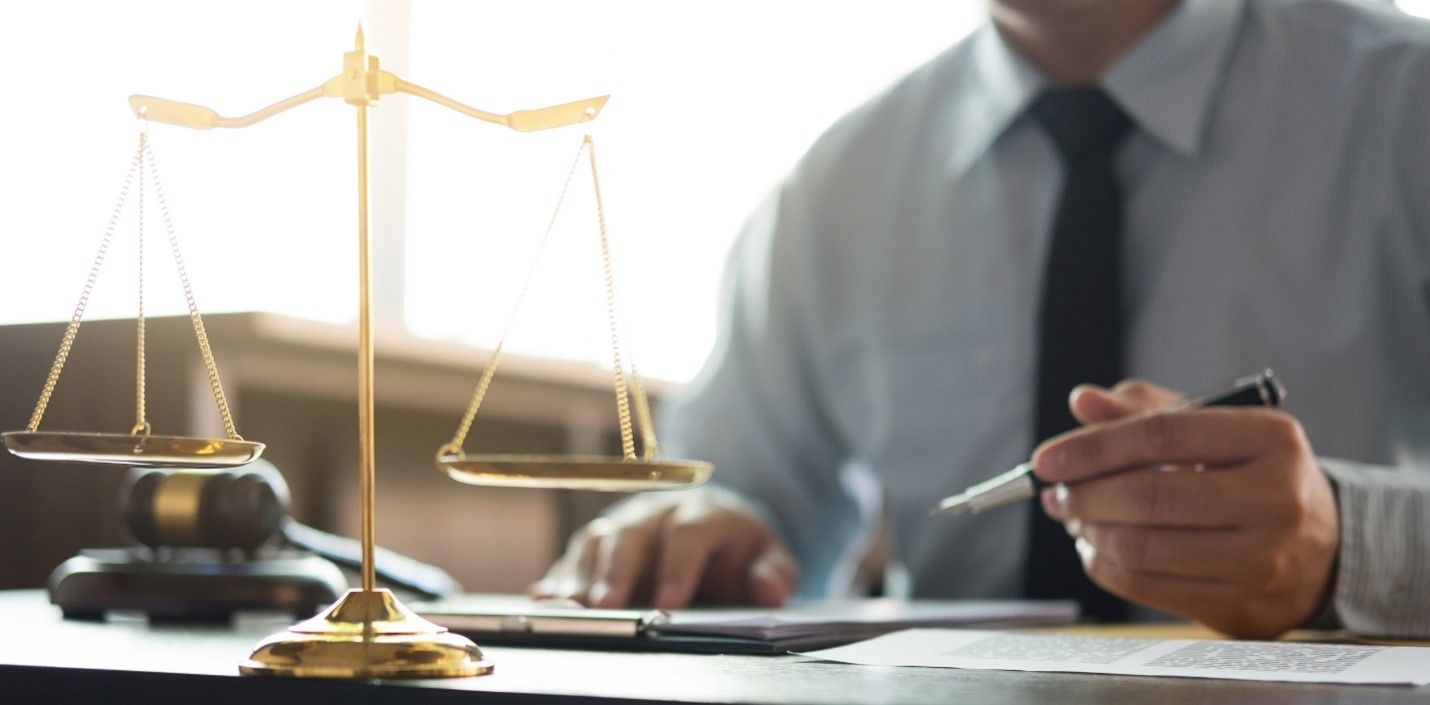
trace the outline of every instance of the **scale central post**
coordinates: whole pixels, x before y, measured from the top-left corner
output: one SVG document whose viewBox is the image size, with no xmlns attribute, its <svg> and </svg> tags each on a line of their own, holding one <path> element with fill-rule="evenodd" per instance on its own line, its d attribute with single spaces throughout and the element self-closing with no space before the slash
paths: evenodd
<svg viewBox="0 0 1430 705">
<path fill-rule="evenodd" d="M 266 639 L 239 668 L 247 675 L 342 677 L 432 677 L 481 675 L 494 670 L 475 644 L 409 612 L 389 591 L 375 587 L 376 501 L 374 347 L 371 320 L 371 269 L 368 111 L 381 97 L 382 74 L 378 57 L 366 54 L 362 29 L 358 28 L 353 51 L 344 53 L 342 74 L 324 85 L 324 94 L 339 97 L 355 108 L 357 151 L 358 321 L 358 432 L 361 511 L 361 590 L 351 590 L 322 614 Z"/>
<path fill-rule="evenodd" d="M 359 27 L 354 51 L 344 54 L 344 100 L 355 107 L 357 116 L 358 262 L 359 271 L 358 356 L 359 453 L 361 498 L 362 590 L 369 593 L 375 589 L 374 547 L 376 543 L 375 526 L 375 439 L 374 405 L 374 348 L 371 329 L 371 276 L 369 224 L 369 165 L 368 108 L 378 100 L 379 59 L 365 53 L 363 32 Z"/>
</svg>

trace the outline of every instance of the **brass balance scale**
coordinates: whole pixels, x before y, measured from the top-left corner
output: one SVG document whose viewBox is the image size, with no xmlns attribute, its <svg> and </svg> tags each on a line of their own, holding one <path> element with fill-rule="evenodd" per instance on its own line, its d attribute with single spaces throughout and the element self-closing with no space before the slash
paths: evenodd
<svg viewBox="0 0 1430 705">
<path fill-rule="evenodd" d="M 34 460 L 144 467 L 229 468 L 257 460 L 265 445 L 243 439 L 236 430 L 168 213 L 146 129 L 141 127 L 136 153 L 78 303 L 26 430 L 2 434 L 11 453 Z M 605 96 L 502 115 L 470 107 L 381 69 L 378 57 L 367 54 L 360 27 L 352 51 L 344 53 L 342 73 L 311 89 L 244 116 L 225 117 L 203 106 L 139 95 L 131 96 L 130 105 L 145 127 L 151 121 L 198 129 L 246 127 L 321 97 L 337 97 L 356 108 L 357 117 L 358 257 L 359 270 L 358 385 L 362 537 L 362 588 L 353 589 L 316 616 L 263 640 L 238 668 L 245 675 L 348 678 L 473 676 L 492 672 L 493 665 L 474 643 L 415 615 L 388 590 L 375 587 L 375 470 L 373 394 L 373 345 L 370 320 L 368 109 L 388 93 L 408 93 L 481 120 L 526 133 L 593 121 L 607 100 Z M 585 134 L 556 205 L 559 210 L 583 155 L 589 165 L 595 194 L 613 359 L 613 375 L 622 449 L 621 457 L 469 454 L 462 447 L 500 362 L 506 332 L 495 347 L 452 439 L 437 450 L 436 465 L 453 479 L 472 485 L 622 491 L 687 488 L 704 483 L 713 469 L 708 462 L 661 459 L 645 390 L 633 361 L 628 376 L 619 341 L 612 267 L 593 139 Z M 78 332 L 87 302 L 137 172 L 139 184 L 139 309 L 137 317 L 136 421 L 129 433 L 40 431 L 40 425 Z M 158 202 L 215 403 L 226 433 L 224 439 L 155 435 L 145 417 L 145 345 L 143 303 L 143 194 L 146 174 Z M 524 283 L 507 326 L 509 331 L 526 290 Z M 549 224 L 537 255 L 544 249 L 553 229 Z M 637 455 L 634 426 L 639 428 L 642 448 Z"/>
</svg>

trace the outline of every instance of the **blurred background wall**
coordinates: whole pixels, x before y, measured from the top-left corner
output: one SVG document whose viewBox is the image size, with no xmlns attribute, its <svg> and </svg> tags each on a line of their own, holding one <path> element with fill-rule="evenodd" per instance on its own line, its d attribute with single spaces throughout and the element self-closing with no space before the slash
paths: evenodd
<svg viewBox="0 0 1430 705">
<path fill-rule="evenodd" d="M 487 356 L 464 345 L 415 339 L 398 331 L 378 331 L 376 378 L 379 542 L 384 546 L 445 568 L 471 589 L 519 591 L 545 568 L 573 524 L 587 518 L 610 498 L 585 493 L 479 488 L 456 484 L 433 466 L 434 451 L 450 438 Z M 282 471 L 292 491 L 292 513 L 296 520 L 354 537 L 359 533 L 354 328 L 267 314 L 238 314 L 207 316 L 207 328 L 240 434 L 268 445 L 264 455 Z M 125 471 L 111 467 L 32 462 L 4 453 L 0 463 L 0 587 L 39 586 L 54 566 L 81 548 L 128 544 L 118 502 Z M 609 453 L 618 448 L 608 373 L 591 364 L 516 358 L 506 360 L 467 441 L 467 449 L 488 452 Z M 41 429 L 125 432 L 133 421 L 133 322 L 117 320 L 84 324 Z M 148 417 L 156 433 L 223 436 L 187 316 L 148 320 Z M 0 326 L 0 366 L 12 380 L 42 380 L 64 327 L 58 323 Z M 23 428 L 35 401 L 28 396 L 6 396 L 0 406 L 0 425 L 7 429 Z"/>
</svg>

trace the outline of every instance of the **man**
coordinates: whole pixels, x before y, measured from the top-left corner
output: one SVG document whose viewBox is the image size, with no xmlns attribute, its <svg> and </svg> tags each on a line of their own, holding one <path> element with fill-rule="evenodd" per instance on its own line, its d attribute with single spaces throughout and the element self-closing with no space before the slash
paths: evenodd
<svg viewBox="0 0 1430 705">
<path fill-rule="evenodd" d="M 1366 633 L 1430 636 L 1430 42 L 1430 29 L 1387 6 L 1339 0 L 993 0 L 991 23 L 832 128 L 751 221 L 732 259 L 721 337 L 710 364 L 673 415 L 676 453 L 715 461 L 717 489 L 634 498 L 582 530 L 535 591 L 609 607 L 639 600 L 670 608 L 698 600 L 778 604 L 793 594 L 817 596 L 848 588 L 851 566 L 886 513 L 896 554 L 919 597 L 1073 596 L 1096 618 L 1127 618 L 1121 598 L 1241 636 L 1272 636 L 1299 625 L 1335 623 Z M 955 520 L 930 520 L 925 513 L 938 499 L 1026 459 L 1036 443 L 1036 473 L 1058 486 L 1033 503 Z M 1173 399 L 1268 365 L 1291 388 L 1286 411 L 1226 408 L 1160 413 Z"/>
</svg>

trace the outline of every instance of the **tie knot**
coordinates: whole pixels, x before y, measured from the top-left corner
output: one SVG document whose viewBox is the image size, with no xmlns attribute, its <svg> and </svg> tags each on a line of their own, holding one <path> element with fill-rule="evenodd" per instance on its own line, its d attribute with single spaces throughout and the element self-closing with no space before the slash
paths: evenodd
<svg viewBox="0 0 1430 705">
<path fill-rule="evenodd" d="M 1067 162 L 1078 162 L 1092 158 L 1110 158 L 1131 126 L 1131 121 L 1118 105 L 1100 88 L 1058 88 L 1045 90 L 1032 104 L 1031 111 L 1043 126 Z"/>
</svg>

